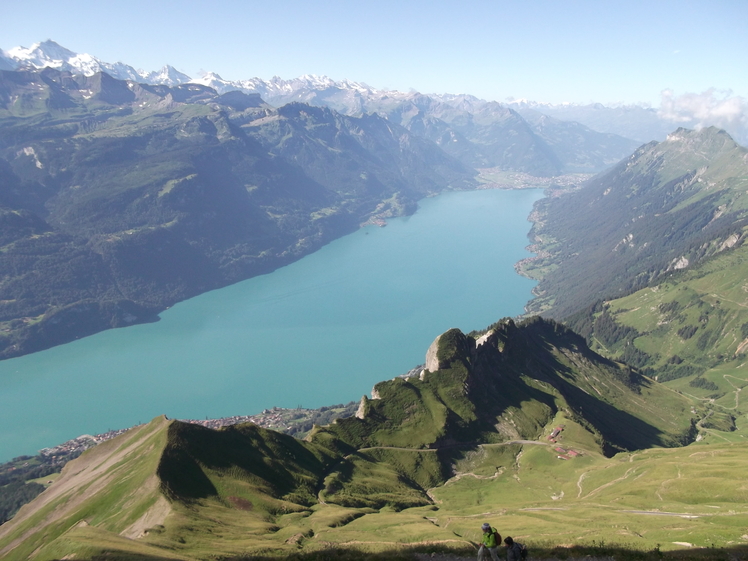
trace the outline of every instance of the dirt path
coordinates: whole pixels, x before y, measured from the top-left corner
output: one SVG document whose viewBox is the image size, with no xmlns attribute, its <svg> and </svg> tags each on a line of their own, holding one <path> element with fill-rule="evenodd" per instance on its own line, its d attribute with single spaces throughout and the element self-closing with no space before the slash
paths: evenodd
<svg viewBox="0 0 748 561">
<path fill-rule="evenodd" d="M 735 386 L 728 378 L 731 378 L 745 382 L 748 382 L 748 380 L 744 379 L 728 374 L 724 374 L 723 377 L 727 383 L 731 385 L 731 386 L 735 391 L 735 404 L 732 409 L 737 411 L 739 404 L 739 399 L 740 393 L 743 388 Z"/>
<path fill-rule="evenodd" d="M 594 489 L 588 493 L 583 497 L 581 497 L 582 490 L 581 486 L 581 482 L 585 475 L 586 477 L 587 472 L 583 473 L 579 480 L 577 484 L 579 489 L 579 493 L 578 498 L 586 499 L 590 497 L 594 494 L 617 483 L 622 481 L 628 478 L 631 473 L 636 471 L 637 468 L 633 467 L 628 469 L 624 475 L 620 477 L 610 481 Z"/>
<path fill-rule="evenodd" d="M 586 478 L 588 472 L 583 472 L 580 476 L 577 482 L 577 486 L 579 491 L 578 494 L 577 498 L 580 498 L 583 492 L 582 485 L 583 480 Z"/>
</svg>

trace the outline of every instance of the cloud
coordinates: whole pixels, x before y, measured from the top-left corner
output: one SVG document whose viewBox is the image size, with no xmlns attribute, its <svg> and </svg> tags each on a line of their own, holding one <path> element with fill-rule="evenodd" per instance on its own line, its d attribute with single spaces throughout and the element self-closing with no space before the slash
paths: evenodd
<svg viewBox="0 0 748 561">
<path fill-rule="evenodd" d="M 667 89 L 661 92 L 661 102 L 658 114 L 663 119 L 684 125 L 688 127 L 701 128 L 709 126 L 714 126 L 724 129 L 737 140 L 743 143 L 748 139 L 748 100 L 739 96 L 733 96 L 731 91 L 721 91 L 711 88 L 700 94 L 688 93 L 677 95 L 671 90 Z"/>
</svg>

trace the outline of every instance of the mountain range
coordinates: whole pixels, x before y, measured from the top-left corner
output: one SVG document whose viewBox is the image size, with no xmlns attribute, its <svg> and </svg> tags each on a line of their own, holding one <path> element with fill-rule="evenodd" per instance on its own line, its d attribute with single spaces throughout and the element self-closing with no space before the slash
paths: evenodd
<svg viewBox="0 0 748 561">
<path fill-rule="evenodd" d="M 86 452 L 65 467 L 59 479 L 0 529 L 0 552 L 7 559 L 109 558 L 122 559 L 206 559 L 217 552 L 229 558 L 260 554 L 273 558 L 377 555 L 412 559 L 411 553 L 445 551 L 469 556 L 481 535 L 475 520 L 500 520 L 501 531 L 530 544 L 536 558 L 569 557 L 571 544 L 587 543 L 586 554 L 638 559 L 650 551 L 655 557 L 690 558 L 684 548 L 710 547 L 709 558 L 739 557 L 743 552 L 746 429 L 740 395 L 748 380 L 743 371 L 747 334 L 743 232 L 746 154 L 723 130 L 677 130 L 665 142 L 645 144 L 625 161 L 574 191 L 540 200 L 533 215 L 535 242 L 542 244 L 541 257 L 523 265 L 550 293 L 569 276 L 572 280 L 564 289 L 539 299 L 550 313 L 563 314 L 567 293 L 581 281 L 572 275 L 578 268 L 591 282 L 606 278 L 599 289 L 588 283 L 578 288 L 580 302 L 589 305 L 567 318 L 568 326 L 536 316 L 519 322 L 507 319 L 468 335 L 454 328 L 440 335 L 428 349 L 422 369 L 377 385 L 361 401 L 356 415 L 311 430 L 303 442 L 247 423 L 217 431 L 160 418 Z M 283 116 L 263 108 L 263 119 L 276 124 Z M 266 141 L 273 146 L 289 135 L 280 130 Z M 285 110 L 309 112 L 308 105 L 291 104 Z M 655 243 L 661 256 L 646 257 Z M 570 259 L 575 267 L 561 276 Z"/>
<path fill-rule="evenodd" d="M 278 107 L 294 101 L 328 107 L 352 117 L 376 112 L 437 143 L 446 151 L 472 167 L 503 167 L 540 175 L 556 175 L 569 172 L 596 172 L 616 162 L 636 147 L 640 143 L 607 131 L 601 133 L 575 122 L 566 122 L 561 128 L 556 119 L 548 117 L 541 125 L 534 119 L 527 121 L 512 108 L 466 95 L 427 95 L 375 89 L 365 84 L 310 75 L 288 80 L 275 77 L 269 80 L 257 78 L 228 82 L 213 72 L 194 79 L 167 66 L 156 72 L 137 70 L 123 63 L 106 63 L 90 55 L 79 55 L 49 40 L 28 48 L 18 47 L 6 51 L 0 65 L 8 69 L 31 68 L 42 69 L 47 67 L 87 76 L 103 71 L 117 79 L 172 86 L 189 83 L 207 86 L 221 94 L 233 91 L 260 95 L 268 104 Z"/>
<path fill-rule="evenodd" d="M 119 79 L 136 81 L 154 85 L 177 85 L 189 82 L 190 77 L 167 65 L 160 70 L 148 72 L 141 70 L 136 70 L 125 63 L 119 62 L 113 64 L 104 62 L 93 56 L 86 54 L 77 54 L 50 40 L 35 44 L 30 48 L 16 47 L 9 50 L 0 55 L 0 70 L 14 70 L 25 67 L 30 67 L 39 69 L 50 68 L 87 76 L 91 76 L 100 72 L 105 72 L 111 76 Z"/>
<path fill-rule="evenodd" d="M 346 80 L 333 80 L 325 76 L 306 75 L 290 79 L 283 79 L 277 76 L 270 79 L 253 78 L 236 80 L 225 80 L 216 73 L 208 72 L 193 78 L 167 65 L 156 71 L 137 70 L 124 62 L 106 63 L 92 55 L 75 53 L 50 40 L 26 48 L 18 46 L 6 51 L 0 51 L 0 70 L 13 70 L 23 67 L 43 68 L 48 67 L 88 76 L 103 71 L 118 79 L 132 80 L 153 85 L 174 85 L 196 83 L 211 87 L 220 93 L 235 91 L 260 94 L 266 102 L 276 106 L 295 101 L 327 106 L 350 115 L 359 115 L 366 111 L 374 111 L 384 98 L 389 104 L 423 94 L 377 89 L 363 83 Z M 572 103 L 552 104 L 536 101 L 508 99 L 502 105 L 517 112 L 526 120 L 532 122 L 542 115 L 562 121 L 574 122 L 582 126 L 580 132 L 590 129 L 594 132 L 619 136 L 640 143 L 663 139 L 678 126 L 696 128 L 710 123 L 702 123 L 699 116 L 682 114 L 674 116 L 645 105 L 630 104 Z M 432 94 L 427 96 L 461 111 L 473 113 L 489 102 L 467 94 Z M 721 124 L 742 144 L 748 142 L 744 128 L 736 127 L 728 128 L 736 123 L 726 122 Z"/>
<path fill-rule="evenodd" d="M 685 558 L 711 545 L 707 558 L 737 558 L 744 553 L 746 436 L 741 390 L 748 385 L 743 369 L 748 342 L 743 234 L 746 152 L 721 130 L 680 130 L 663 142 L 645 145 L 624 162 L 572 192 L 540 200 L 533 216 L 535 241 L 544 248 L 540 257 L 522 267 L 541 278 L 541 303 L 552 315 L 565 313 L 567 293 L 587 306 L 566 317 L 566 325 L 536 316 L 520 321 L 505 319 L 471 334 L 453 328 L 435 338 L 420 369 L 377 385 L 361 399 L 356 415 L 313 428 L 302 441 L 249 424 L 213 430 L 160 417 L 92 449 L 66 465 L 57 481 L 0 528 L 0 555 L 8 559 L 206 559 L 218 554 L 231 559 L 260 554 L 271 558 L 380 557 L 414 559 L 415 552 L 472 555 L 480 534 L 476 520 L 498 520 L 501 531 L 530 544 L 536 558 L 570 557 L 570 544 L 588 544 L 585 553 L 622 559 Z M 284 108 L 319 122 L 330 110 L 311 116 L 307 105 L 292 104 Z M 265 141 L 274 146 L 289 135 L 281 129 Z M 271 112 L 262 118 L 277 124 L 285 112 Z"/>
</svg>

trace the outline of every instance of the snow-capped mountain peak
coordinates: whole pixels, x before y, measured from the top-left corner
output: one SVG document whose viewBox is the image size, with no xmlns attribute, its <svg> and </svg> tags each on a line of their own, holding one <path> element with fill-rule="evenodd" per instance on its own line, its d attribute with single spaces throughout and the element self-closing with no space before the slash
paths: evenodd
<svg viewBox="0 0 748 561">
<path fill-rule="evenodd" d="M 147 83 L 160 84 L 170 86 L 177 85 L 191 81 L 191 78 L 187 75 L 180 72 L 170 65 L 166 65 L 159 70 L 148 73 L 141 71 L 138 73 L 144 78 Z"/>
<path fill-rule="evenodd" d="M 160 84 L 172 86 L 190 81 L 190 77 L 169 66 L 164 66 L 161 70 L 150 72 L 136 70 L 131 66 L 121 62 L 113 63 L 107 63 L 89 54 L 78 54 L 66 48 L 51 40 L 33 44 L 30 48 L 19 46 L 6 51 L 0 61 L 0 70 L 6 65 L 13 69 L 25 66 L 40 68 L 50 67 L 63 71 L 90 76 L 100 72 L 105 72 L 118 79 L 130 80 L 154 84 Z"/>
<path fill-rule="evenodd" d="M 254 78 L 242 80 L 228 80 L 213 72 L 194 79 L 168 65 L 156 71 L 138 70 L 122 62 L 108 63 L 88 54 L 78 54 L 49 39 L 28 48 L 19 46 L 0 53 L 0 71 L 14 70 L 25 67 L 48 68 L 89 76 L 103 71 L 115 78 L 149 84 L 173 86 L 192 83 L 212 88 L 221 94 L 233 91 L 259 95 L 269 104 L 278 106 L 291 102 L 302 102 L 330 107 L 346 114 L 357 115 L 369 112 L 392 112 L 398 104 L 409 103 L 412 111 L 446 114 L 446 107 L 485 118 L 496 118 L 511 109 L 534 123 L 543 114 L 564 121 L 576 121 L 598 132 L 617 134 L 643 142 L 664 137 L 674 125 L 705 126 L 713 124 L 723 127 L 742 143 L 748 142 L 748 103 L 737 95 L 721 100 L 712 89 L 699 95 L 685 94 L 679 98 L 663 95 L 663 106 L 658 110 L 643 104 L 560 103 L 555 104 L 508 98 L 504 103 L 490 102 L 465 94 L 426 94 L 389 90 L 378 90 L 363 83 L 345 79 L 337 81 L 327 76 L 308 74 L 288 80 L 275 76 L 269 80 Z"/>
<path fill-rule="evenodd" d="M 47 40 L 43 42 L 33 44 L 29 49 L 21 46 L 15 47 L 6 52 L 7 57 L 14 60 L 21 65 L 27 64 L 39 68 L 48 67 L 58 68 L 69 60 L 79 55 L 63 47 L 51 40 Z"/>
</svg>

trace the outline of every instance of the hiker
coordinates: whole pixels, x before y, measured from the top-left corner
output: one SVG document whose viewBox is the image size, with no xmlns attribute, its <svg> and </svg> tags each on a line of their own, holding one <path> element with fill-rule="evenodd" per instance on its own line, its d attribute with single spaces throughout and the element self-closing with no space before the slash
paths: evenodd
<svg viewBox="0 0 748 561">
<path fill-rule="evenodd" d="M 507 561 L 523 561 L 526 557 L 526 552 L 523 556 L 523 551 L 524 547 L 520 543 L 514 542 L 513 537 L 507 536 L 504 540 L 507 555 L 506 557 Z"/>
<path fill-rule="evenodd" d="M 483 523 L 481 528 L 483 532 L 482 541 L 481 545 L 478 551 L 478 561 L 482 561 L 487 558 L 489 552 L 493 561 L 499 561 L 498 552 L 498 548 L 501 543 L 501 537 L 499 533 L 487 523 Z"/>
</svg>

